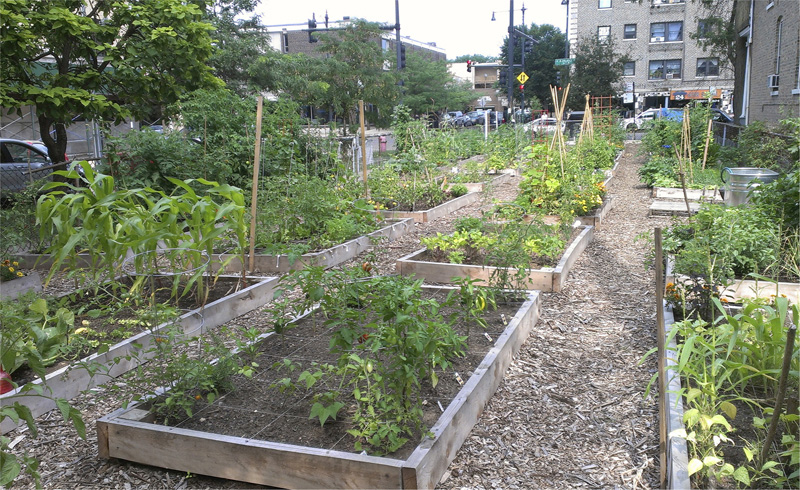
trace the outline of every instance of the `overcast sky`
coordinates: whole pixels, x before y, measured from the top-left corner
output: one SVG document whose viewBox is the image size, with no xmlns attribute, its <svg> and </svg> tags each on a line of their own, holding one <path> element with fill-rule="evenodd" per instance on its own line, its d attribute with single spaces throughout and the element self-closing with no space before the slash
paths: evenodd
<svg viewBox="0 0 800 490">
<path fill-rule="evenodd" d="M 435 42 L 437 46 L 446 50 L 447 58 L 451 59 L 467 54 L 499 55 L 500 46 L 507 35 L 510 1 L 494 0 L 482 2 L 471 0 L 399 0 L 399 15 L 402 35 L 424 42 Z M 315 14 L 318 25 L 322 25 L 326 10 L 331 21 L 340 20 L 345 16 L 362 18 L 374 22 L 395 24 L 395 0 L 262 0 L 257 10 L 264 25 L 304 24 Z M 561 5 L 561 0 L 514 0 L 514 25 L 522 25 L 522 7 L 525 7 L 525 24 L 552 24 L 564 32 L 566 25 L 566 7 Z M 494 10 L 496 21 L 490 21 Z"/>
</svg>

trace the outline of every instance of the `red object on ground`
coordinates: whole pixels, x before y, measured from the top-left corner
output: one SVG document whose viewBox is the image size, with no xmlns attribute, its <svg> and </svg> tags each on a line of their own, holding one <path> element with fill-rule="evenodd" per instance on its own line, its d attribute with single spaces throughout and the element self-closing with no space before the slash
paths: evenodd
<svg viewBox="0 0 800 490">
<path fill-rule="evenodd" d="M 15 388 L 11 380 L 11 375 L 0 368 L 0 395 L 11 391 Z"/>
</svg>

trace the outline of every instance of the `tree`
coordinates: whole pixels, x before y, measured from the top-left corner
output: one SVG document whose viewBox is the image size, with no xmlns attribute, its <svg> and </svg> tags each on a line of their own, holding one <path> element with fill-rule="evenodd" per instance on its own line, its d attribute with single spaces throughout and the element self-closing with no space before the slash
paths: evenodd
<svg viewBox="0 0 800 490">
<path fill-rule="evenodd" d="M 261 25 L 257 16 L 247 19 L 238 19 L 239 12 L 227 8 L 220 11 L 214 10 L 209 19 L 215 29 L 213 36 L 216 49 L 208 61 L 209 65 L 213 68 L 214 74 L 223 80 L 230 89 L 241 95 L 249 94 L 258 90 L 257 80 L 251 71 L 252 67 L 257 66 L 260 58 L 273 51 L 269 44 L 269 36 Z"/>
<path fill-rule="evenodd" d="M 529 76 L 529 80 L 524 84 L 526 101 L 534 101 L 534 97 L 546 106 L 551 97 L 550 86 L 555 85 L 558 71 L 554 65 L 554 60 L 563 56 L 566 39 L 565 35 L 556 27 L 548 24 L 540 25 L 533 24 L 529 27 L 520 25 L 517 29 L 537 40 L 532 47 L 531 52 L 525 54 L 525 65 L 522 70 Z M 515 38 L 514 63 L 521 63 L 524 37 L 517 35 Z M 508 40 L 507 36 L 501 49 L 503 64 L 508 64 Z M 515 87 L 515 97 L 520 95 L 519 89 Z M 515 75 L 519 73 L 520 69 L 514 69 Z"/>
<path fill-rule="evenodd" d="M 196 4 L 179 0 L 97 0 L 91 3 L 80 0 L 3 0 L 0 4 L 0 16 L 4 20 L 0 32 L 0 106 L 20 113 L 24 106 L 35 106 L 41 136 L 54 162 L 63 162 L 67 144 L 67 128 L 74 117 L 119 122 L 127 117 L 145 116 L 152 108 L 171 103 L 190 90 L 219 83 L 206 63 L 212 53 L 211 25 L 203 20 L 205 13 Z"/>
<path fill-rule="evenodd" d="M 377 23 L 370 23 L 360 19 L 352 22 L 342 30 L 319 34 L 321 52 L 331 55 L 319 61 L 324 65 L 325 81 L 330 84 L 330 89 L 325 92 L 325 106 L 332 112 L 341 116 L 345 123 L 345 129 L 356 121 L 356 112 L 358 100 L 363 100 L 388 116 L 397 97 L 396 72 L 384 70 L 384 65 L 390 61 L 388 55 L 381 50 L 381 31 Z"/>
<path fill-rule="evenodd" d="M 450 62 L 455 63 L 464 63 L 468 61 L 472 61 L 476 63 L 485 63 L 497 61 L 498 57 L 487 56 L 480 54 L 473 54 L 471 55 L 462 55 L 457 57 Z"/>
<path fill-rule="evenodd" d="M 620 92 L 620 83 L 625 63 L 631 59 L 627 56 L 616 52 L 616 46 L 613 36 L 602 40 L 595 34 L 594 36 L 581 38 L 574 49 L 575 55 L 575 62 L 571 71 L 563 76 L 570 84 L 570 89 L 567 107 L 574 109 L 583 109 L 585 105 L 585 96 L 614 96 Z"/>
<path fill-rule="evenodd" d="M 438 112 L 448 108 L 462 109 L 474 101 L 475 97 L 468 82 L 458 82 L 448 70 L 446 61 L 435 61 L 412 50 L 407 57 L 407 67 L 403 72 L 404 84 L 403 103 L 411 109 L 413 113 L 418 115 L 433 112 Z"/>
</svg>

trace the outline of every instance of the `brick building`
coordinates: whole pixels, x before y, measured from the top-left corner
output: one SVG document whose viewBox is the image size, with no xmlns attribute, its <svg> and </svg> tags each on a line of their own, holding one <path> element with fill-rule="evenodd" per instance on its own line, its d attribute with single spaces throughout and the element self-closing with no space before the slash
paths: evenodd
<svg viewBox="0 0 800 490">
<path fill-rule="evenodd" d="M 271 45 L 276 51 L 287 54 L 303 53 L 313 57 L 321 57 L 325 54 L 319 51 L 318 44 L 309 41 L 308 23 L 298 24 L 275 25 L 267 27 Z M 406 53 L 413 51 L 423 53 L 437 61 L 447 60 L 445 50 L 437 47 L 435 43 L 427 43 L 415 40 L 408 37 L 401 37 L 401 41 L 406 47 Z M 385 31 L 384 35 L 375 41 L 380 43 L 384 51 L 396 52 L 396 37 L 394 31 Z M 328 28 L 335 29 L 344 27 L 351 21 L 350 17 L 345 17 L 341 20 L 328 22 Z M 318 29 L 325 29 L 324 23 L 320 22 L 316 25 Z"/>
<path fill-rule="evenodd" d="M 734 69 L 727 61 L 704 51 L 692 37 L 691 33 L 702 32 L 705 26 L 701 2 L 690 0 L 568 0 L 569 42 L 573 48 L 579 40 L 597 35 L 601 38 L 613 36 L 620 53 L 628 55 L 633 61 L 626 64 L 619 92 L 624 106 L 637 112 L 650 107 L 679 107 L 694 99 L 705 99 L 710 92 L 719 108 L 730 111 L 734 84 Z M 719 0 L 730 5 L 726 12 L 732 12 L 733 0 Z M 797 0 L 784 0 L 789 3 Z"/>
<path fill-rule="evenodd" d="M 769 124 L 788 117 L 800 117 L 800 6 L 796 0 L 735 0 L 735 24 L 737 36 L 736 51 L 736 75 L 734 111 L 737 123 L 748 124 L 752 121 L 763 121 Z"/>
</svg>

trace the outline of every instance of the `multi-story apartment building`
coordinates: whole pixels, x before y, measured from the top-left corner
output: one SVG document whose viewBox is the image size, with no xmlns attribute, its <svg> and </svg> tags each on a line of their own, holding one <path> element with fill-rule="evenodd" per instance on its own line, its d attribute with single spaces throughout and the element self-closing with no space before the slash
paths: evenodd
<svg viewBox="0 0 800 490">
<path fill-rule="evenodd" d="M 276 50 L 285 54 L 296 53 L 304 53 L 310 56 L 319 57 L 324 55 L 318 49 L 319 44 L 311 41 L 317 34 L 309 34 L 309 24 L 288 24 L 268 26 L 271 46 Z M 401 42 L 406 48 L 406 52 L 414 51 L 421 52 L 436 61 L 446 60 L 446 54 L 444 49 L 437 47 L 435 43 L 427 43 L 415 40 L 408 37 L 401 37 Z M 394 53 L 396 49 L 396 39 L 394 31 L 386 31 L 380 39 L 376 39 L 376 42 L 380 42 L 382 49 Z M 317 27 L 320 31 L 343 28 L 351 21 L 350 17 L 344 17 L 341 21 L 318 22 Z"/>
<path fill-rule="evenodd" d="M 734 113 L 737 122 L 745 125 L 753 121 L 763 121 L 770 124 L 788 117 L 798 117 L 800 113 L 800 6 L 796 0 L 735 0 L 735 24 L 737 36 L 736 51 L 736 73 Z"/>
<path fill-rule="evenodd" d="M 637 111 L 653 107 L 679 107 L 694 99 L 707 99 L 710 93 L 716 105 L 730 112 L 734 78 L 733 66 L 725 60 L 710 54 L 699 46 L 691 34 L 702 33 L 708 24 L 704 19 L 705 11 L 700 1 L 690 0 L 568 0 L 569 39 L 572 50 L 580 40 L 597 36 L 601 39 L 612 37 L 619 52 L 632 60 L 624 66 L 623 83 L 619 90 L 624 107 Z M 731 5 L 727 12 L 732 12 L 732 0 L 718 0 Z"/>
</svg>

